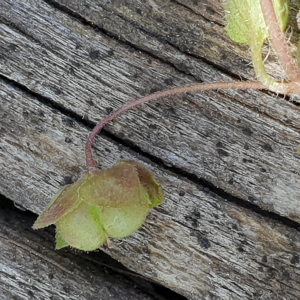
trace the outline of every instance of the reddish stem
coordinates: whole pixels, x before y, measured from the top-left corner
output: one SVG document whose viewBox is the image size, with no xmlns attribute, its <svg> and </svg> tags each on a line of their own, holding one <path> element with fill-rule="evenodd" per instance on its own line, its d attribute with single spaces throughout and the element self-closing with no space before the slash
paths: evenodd
<svg viewBox="0 0 300 300">
<path fill-rule="evenodd" d="M 226 82 L 204 83 L 199 83 L 194 85 L 170 89 L 146 96 L 138 99 L 126 104 L 99 122 L 93 130 L 88 137 L 86 144 L 85 150 L 86 154 L 86 165 L 88 170 L 95 169 L 96 167 L 93 157 L 91 147 L 94 138 L 101 129 L 108 123 L 119 115 L 125 112 L 130 109 L 134 108 L 144 103 L 173 95 L 177 95 L 187 93 L 195 93 L 207 90 L 220 89 L 239 89 L 243 90 L 248 89 L 265 89 L 264 85 L 259 82 L 255 81 L 247 81 L 245 82 L 234 81 L 230 82 Z"/>
<path fill-rule="evenodd" d="M 279 26 L 273 4 L 272 0 L 260 0 L 260 3 L 266 25 L 268 26 L 269 36 L 272 46 L 276 53 L 283 69 L 288 77 L 290 81 L 300 81 L 300 73 L 295 61 L 292 56 L 290 51 L 286 40 L 284 35 Z"/>
<path fill-rule="evenodd" d="M 189 92 L 194 93 L 207 90 L 220 89 L 264 89 L 265 87 L 262 83 L 253 81 L 241 82 L 235 81 L 231 82 L 203 83 L 185 87 L 180 87 L 163 91 L 143 97 L 126 104 L 98 123 L 88 137 L 85 149 L 87 170 L 96 168 L 92 153 L 91 146 L 94 138 L 101 129 L 108 123 L 119 115 L 137 106 L 147 102 L 174 95 L 177 95 Z M 291 54 L 287 43 L 283 33 L 280 29 L 277 19 L 272 0 L 260 0 L 261 7 L 264 17 L 266 25 L 267 23 L 271 43 L 286 74 L 291 82 L 286 83 L 286 92 L 299 92 L 298 84 L 300 80 L 300 72 Z"/>
</svg>

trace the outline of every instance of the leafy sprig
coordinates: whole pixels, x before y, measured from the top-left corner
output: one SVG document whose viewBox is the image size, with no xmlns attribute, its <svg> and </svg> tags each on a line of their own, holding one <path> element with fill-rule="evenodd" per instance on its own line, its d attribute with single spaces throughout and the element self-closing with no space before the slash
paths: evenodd
<svg viewBox="0 0 300 300">
<path fill-rule="evenodd" d="M 228 23 L 226 30 L 233 41 L 240 43 L 247 43 L 251 50 L 252 61 L 256 75 L 259 81 L 242 81 L 203 83 L 166 90 L 130 102 L 103 119 L 93 130 L 88 137 L 85 149 L 87 170 L 83 177 L 73 184 L 65 187 L 55 195 L 46 210 L 42 213 L 34 224 L 34 228 L 41 228 L 55 223 L 57 227 L 56 244 L 58 249 L 69 245 L 76 248 L 89 251 L 100 247 L 106 239 L 109 245 L 109 236 L 119 238 L 130 235 L 142 225 L 149 210 L 163 202 L 163 192 L 161 187 L 152 177 L 149 171 L 143 166 L 136 162 L 120 161 L 113 168 L 103 171 L 96 168 L 91 148 L 95 135 L 108 123 L 119 115 L 144 103 L 175 95 L 187 93 L 194 93 L 216 89 L 268 89 L 276 93 L 289 94 L 295 93 L 300 95 L 300 72 L 296 62 L 292 56 L 283 32 L 288 24 L 288 0 L 225 0 L 224 4 L 226 19 Z M 266 39 L 270 40 L 271 45 L 277 55 L 280 64 L 287 77 L 285 81 L 280 82 L 276 81 L 266 72 L 262 56 L 262 48 Z M 297 51 L 300 53 L 300 43 Z"/>
<path fill-rule="evenodd" d="M 274 92 L 284 94 L 300 94 L 300 74 L 299 69 L 295 60 L 292 56 L 287 42 L 284 35 L 283 30 L 287 27 L 289 13 L 287 0 L 253 0 L 225 0 L 224 4 L 225 10 L 225 16 L 228 24 L 226 30 L 233 41 L 240 43 L 247 43 L 251 50 L 252 61 L 257 78 L 265 87 Z M 267 38 L 269 38 L 271 45 L 277 56 L 280 64 L 287 77 L 285 82 L 281 82 L 276 81 L 266 72 L 262 56 L 262 48 L 264 43 Z"/>
</svg>

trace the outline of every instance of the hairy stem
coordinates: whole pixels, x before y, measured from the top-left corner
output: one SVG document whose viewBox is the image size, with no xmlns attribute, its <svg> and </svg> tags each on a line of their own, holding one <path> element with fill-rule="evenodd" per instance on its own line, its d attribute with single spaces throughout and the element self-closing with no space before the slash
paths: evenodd
<svg viewBox="0 0 300 300">
<path fill-rule="evenodd" d="M 195 93 L 208 90 L 221 89 L 239 89 L 243 90 L 250 89 L 265 89 L 265 87 L 262 83 L 255 81 L 247 81 L 245 82 L 234 81 L 230 82 L 203 83 L 201 83 L 189 86 L 181 87 L 170 89 L 146 96 L 135 100 L 131 102 L 126 104 L 114 112 L 110 115 L 106 117 L 98 123 L 88 137 L 86 144 L 85 150 L 86 156 L 86 166 L 88 170 L 96 169 L 96 166 L 93 158 L 91 146 L 94 138 L 101 129 L 108 123 L 119 115 L 125 112 L 130 109 L 134 108 L 144 103 L 151 101 L 156 100 L 170 96 L 182 94 L 187 93 Z"/>
<path fill-rule="evenodd" d="M 258 80 L 268 89 L 277 93 L 285 94 L 289 94 L 290 92 L 290 83 L 283 83 L 277 82 L 271 78 L 267 72 L 266 71 L 262 57 L 262 51 L 263 41 L 259 43 L 255 41 L 255 37 L 253 35 L 253 41 L 250 45 L 251 51 L 251 56 L 254 69 Z"/>
<path fill-rule="evenodd" d="M 283 69 L 288 77 L 290 81 L 300 81 L 300 73 L 295 61 L 292 56 L 289 49 L 287 42 L 284 35 L 279 26 L 272 0 L 260 0 L 260 3 L 266 25 L 268 26 L 269 36 L 272 46 L 276 53 Z"/>
</svg>

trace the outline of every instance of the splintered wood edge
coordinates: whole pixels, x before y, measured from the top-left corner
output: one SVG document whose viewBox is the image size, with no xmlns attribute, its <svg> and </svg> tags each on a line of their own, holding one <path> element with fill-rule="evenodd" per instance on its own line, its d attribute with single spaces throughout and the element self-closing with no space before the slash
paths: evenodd
<svg viewBox="0 0 300 300">
<path fill-rule="evenodd" d="M 187 181 L 150 163 L 144 162 L 164 188 L 166 199 L 161 206 L 151 211 L 144 225 L 132 236 L 125 239 L 113 241 L 113 248 L 105 251 L 130 269 L 150 279 L 158 282 L 193 300 L 210 295 L 224 299 L 231 299 L 237 297 L 246 298 L 256 293 L 263 293 L 296 299 L 300 297 L 299 282 L 299 246 L 300 236 L 298 232 L 279 223 L 257 215 L 250 211 L 227 202 L 210 191 Z M 61 186 L 78 178 L 84 169 L 84 160 L 83 149 L 88 130 L 74 120 L 43 104 L 36 99 L 6 83 L 1 81 L 0 88 L 1 102 L 0 119 L 1 129 L 0 154 L 2 169 L 0 176 L 0 193 L 26 208 L 39 214 L 44 209 L 51 198 Z M 98 162 L 104 168 L 110 167 L 119 159 L 137 159 L 134 154 L 128 152 L 105 138 L 97 138 L 95 152 Z"/>
</svg>

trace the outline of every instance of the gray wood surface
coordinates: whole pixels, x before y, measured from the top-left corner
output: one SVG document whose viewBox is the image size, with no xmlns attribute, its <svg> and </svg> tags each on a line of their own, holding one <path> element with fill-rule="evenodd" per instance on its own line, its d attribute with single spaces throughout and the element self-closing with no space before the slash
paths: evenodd
<svg viewBox="0 0 300 300">
<path fill-rule="evenodd" d="M 299 145 L 299 107 L 293 103 L 265 92 L 214 91 L 196 95 L 186 95 L 145 105 L 120 117 L 107 127 L 105 134 L 95 140 L 95 152 L 99 166 L 106 168 L 112 166 L 119 158 L 136 159 L 144 162 L 163 186 L 166 196 L 166 203 L 152 211 L 143 227 L 131 237 L 113 242 L 114 248 L 104 250 L 127 267 L 149 279 L 158 282 L 191 299 L 300 299 L 299 257 L 300 239 L 297 223 L 300 219 L 299 197 L 300 193 L 300 156 L 296 152 Z M 154 91 L 201 81 L 205 82 L 235 79 L 239 76 L 253 78 L 247 47 L 233 44 L 225 34 L 220 1 L 210 5 L 210 0 L 195 7 L 194 1 L 37 1 L 5 0 L 0 3 L 0 165 L 0 193 L 29 210 L 39 214 L 61 186 L 77 179 L 84 170 L 84 142 L 92 125 L 110 112 L 125 103 Z M 267 69 L 277 74 L 278 69 L 272 56 Z M 243 207 L 250 201 L 250 208 Z"/>
<path fill-rule="evenodd" d="M 180 35 L 172 42 L 159 42 L 160 38 L 154 38 L 158 33 L 150 31 L 150 27 L 141 31 L 140 26 L 135 25 L 140 34 L 144 33 L 144 37 L 139 37 L 134 45 L 131 39 L 132 47 L 90 26 L 83 24 L 43 2 L 3 1 L 0 16 L 5 24 L 0 27 L 2 56 L 0 71 L 2 75 L 15 81 L 66 109 L 95 122 L 126 102 L 158 90 L 192 83 L 199 80 L 207 81 L 230 80 L 229 76 L 213 66 L 221 64 L 211 49 L 216 49 L 222 54 L 229 46 L 233 57 L 223 58 L 223 67 L 232 72 L 236 71 L 232 67 L 237 63 L 239 67 L 238 75 L 247 77 L 247 69 L 241 61 L 249 57 L 249 53 L 229 41 L 222 27 L 186 10 L 181 20 L 175 13 L 175 8 L 182 12 L 183 8 L 172 2 L 161 7 L 170 10 L 169 15 L 174 17 L 180 26 L 191 26 L 191 20 L 183 18 L 193 18 L 203 32 L 202 39 L 210 44 L 203 48 L 204 41 L 194 40 L 198 52 L 191 55 L 179 51 L 180 46 L 172 46 L 176 40 L 187 35 Z M 203 179 L 244 201 L 249 201 L 263 208 L 298 221 L 300 208 L 298 201 L 300 194 L 300 178 L 298 172 L 300 165 L 299 155 L 296 151 L 299 146 L 299 107 L 280 98 L 261 92 L 245 92 L 235 91 L 215 92 L 177 97 L 151 104 L 118 118 L 114 124 L 107 127 L 109 132 L 136 145 L 142 150 L 160 159 L 167 164 Z M 181 53 L 181 64 L 197 62 L 198 75 L 186 74 L 176 68 L 176 61 L 140 51 L 139 45 L 144 50 L 151 51 L 150 45 L 146 50 L 145 40 L 155 40 L 160 46 L 167 45 L 167 49 L 158 47 L 157 51 L 176 57 L 176 53 Z M 151 13 L 155 12 L 153 1 L 140 2 L 148 7 L 143 18 L 154 23 Z M 120 5 L 118 1 L 110 8 L 118 11 L 130 9 L 130 5 Z M 82 15 L 88 8 L 92 11 L 92 4 L 87 5 L 81 10 L 77 1 L 75 7 Z M 88 18 L 95 24 L 96 20 L 107 21 L 106 17 L 101 15 L 97 16 Z M 211 43 L 211 26 L 218 27 L 213 37 L 216 44 Z M 205 54 L 205 61 L 212 59 L 211 63 L 204 63 L 200 50 Z M 127 21 L 130 33 L 135 22 Z M 109 3 L 100 1 L 95 9 L 102 12 L 100 3 Z M 242 60 L 235 57 L 239 53 L 245 54 Z M 106 14 L 118 16 L 114 10 Z M 73 2 L 67 0 L 66 5 L 71 6 Z M 118 21 L 114 18 L 110 27 Z M 122 22 L 119 29 L 126 27 Z M 115 36 L 121 36 L 117 30 Z M 123 22 L 127 19 L 122 15 Z M 195 54 L 201 58 L 194 58 Z"/>
<path fill-rule="evenodd" d="M 36 217 L 33 213 L 17 210 L 11 202 L 1 196 L 0 209 L 0 294 L 0 299 L 42 299 L 50 299 L 54 300 L 65 299 L 104 299 L 120 299 L 125 300 L 148 299 L 168 299 L 159 295 L 150 283 L 146 283 L 133 273 L 128 275 L 125 269 L 103 253 L 98 253 L 97 258 L 93 255 L 89 255 L 71 252 L 67 250 L 54 251 L 53 247 L 54 239 L 54 229 L 50 228 L 34 232 L 31 227 Z M 142 291 L 147 286 L 147 293 Z"/>
<path fill-rule="evenodd" d="M 149 279 L 154 280 L 192 299 L 206 298 L 211 299 L 233 299 L 250 298 L 254 295 L 265 297 L 272 297 L 276 294 L 293 299 L 300 297 L 299 282 L 299 258 L 300 234 L 296 229 L 290 228 L 278 222 L 256 214 L 233 203 L 229 203 L 206 188 L 189 181 L 176 174 L 164 170 L 146 160 L 144 162 L 153 172 L 157 180 L 163 185 L 166 195 L 166 200 L 164 204 L 150 213 L 144 226 L 131 237 L 113 242 L 113 249 L 103 249 L 127 267 Z M 88 131 L 82 124 L 50 107 L 25 92 L 13 87 L 10 83 L 2 81 L 0 86 L 1 104 L 1 163 L 3 167 L 0 176 L 1 192 L 27 209 L 39 213 L 47 204 L 52 195 L 64 184 L 77 179 L 84 169 L 83 147 Z M 144 160 L 142 156 L 136 158 L 136 154 L 104 137 L 96 139 L 96 157 L 103 168 L 111 167 L 119 158 Z"/>
</svg>

